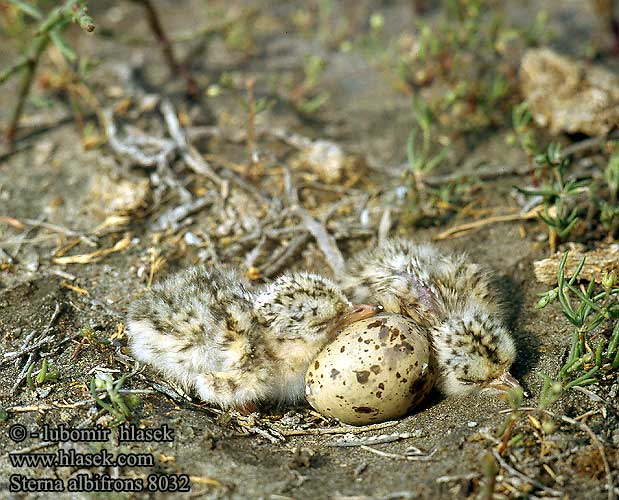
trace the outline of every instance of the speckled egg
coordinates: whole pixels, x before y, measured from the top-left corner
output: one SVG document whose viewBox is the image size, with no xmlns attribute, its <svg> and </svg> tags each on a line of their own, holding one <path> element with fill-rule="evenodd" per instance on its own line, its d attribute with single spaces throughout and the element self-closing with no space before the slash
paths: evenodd
<svg viewBox="0 0 619 500">
<path fill-rule="evenodd" d="M 433 387 L 437 377 L 436 361 L 425 331 L 409 319 L 393 314 L 383 314 L 354 323 L 349 326 L 321 351 L 310 365 L 306 374 L 306 397 L 311 406 L 323 415 L 335 417 L 346 423 L 360 425 L 379 422 L 403 416 L 420 403 Z"/>
</svg>

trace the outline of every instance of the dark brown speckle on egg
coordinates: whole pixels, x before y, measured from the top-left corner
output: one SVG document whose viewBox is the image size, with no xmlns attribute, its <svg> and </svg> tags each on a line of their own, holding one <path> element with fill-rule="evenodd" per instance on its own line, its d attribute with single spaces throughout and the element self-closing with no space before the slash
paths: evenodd
<svg viewBox="0 0 619 500">
<path fill-rule="evenodd" d="M 365 414 L 370 413 L 377 413 L 380 411 L 375 408 L 367 407 L 353 407 L 353 410 L 357 413 L 361 413 Z"/>
<path fill-rule="evenodd" d="M 366 370 L 362 370 L 364 371 L 355 371 L 357 381 L 361 384 L 366 384 L 369 378 L 370 372 Z"/>
</svg>

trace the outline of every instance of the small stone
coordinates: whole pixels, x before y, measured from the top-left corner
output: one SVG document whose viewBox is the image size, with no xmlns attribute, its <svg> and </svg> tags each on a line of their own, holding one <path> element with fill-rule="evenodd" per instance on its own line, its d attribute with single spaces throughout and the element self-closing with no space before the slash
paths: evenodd
<svg viewBox="0 0 619 500">
<path fill-rule="evenodd" d="M 202 242 L 200 238 L 190 231 L 187 231 L 184 235 L 184 241 L 189 245 L 195 246 L 199 246 Z"/>
<path fill-rule="evenodd" d="M 522 90 L 534 120 L 540 126 L 549 128 L 552 134 L 565 133 L 582 133 L 592 136 L 604 135 L 619 122 L 619 77 L 607 69 L 600 66 L 585 63 L 559 54 L 548 48 L 531 49 L 523 56 L 520 71 L 520 80 Z"/>
<path fill-rule="evenodd" d="M 310 145 L 304 152 L 304 160 L 307 166 L 317 173 L 321 180 L 327 183 L 335 183 L 341 179 L 343 171 L 345 157 L 344 153 L 339 145 L 333 142 L 324 140 L 317 140 Z"/>
</svg>

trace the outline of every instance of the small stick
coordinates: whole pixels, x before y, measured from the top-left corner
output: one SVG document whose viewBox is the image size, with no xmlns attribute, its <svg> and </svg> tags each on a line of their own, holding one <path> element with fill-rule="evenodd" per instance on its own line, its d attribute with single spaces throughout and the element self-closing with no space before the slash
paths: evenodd
<svg viewBox="0 0 619 500">
<path fill-rule="evenodd" d="M 345 261 L 336 243 L 336 239 L 332 235 L 328 233 L 324 223 L 316 220 L 303 208 L 299 200 L 297 191 L 294 186 L 290 170 L 286 169 L 284 175 L 285 186 L 289 202 L 293 210 L 301 219 L 307 230 L 312 234 L 325 257 L 337 280 L 343 275 L 345 266 Z"/>
<path fill-rule="evenodd" d="M 336 279 L 340 279 L 344 273 L 345 263 L 342 255 L 337 246 L 335 237 L 328 233 L 324 223 L 318 221 L 311 217 L 305 209 L 298 207 L 297 212 L 307 229 L 313 236 L 331 268 Z"/>
<path fill-rule="evenodd" d="M 20 83 L 16 105 L 13 111 L 7 128 L 5 138 L 10 147 L 13 144 L 17 130 L 18 125 L 26 100 L 31 88 L 34 75 L 41 55 L 49 43 L 49 36 L 45 35 L 40 35 L 35 38 L 31 49 L 31 53 L 25 63 L 25 72 Z"/>
<path fill-rule="evenodd" d="M 184 160 L 193 171 L 210 179 L 220 187 L 224 182 L 215 172 L 199 153 L 188 143 L 185 132 L 182 129 L 176 113 L 170 100 L 165 98 L 161 104 L 161 110 L 167 125 L 169 133 L 179 149 Z"/>
<path fill-rule="evenodd" d="M 453 227 L 434 236 L 432 240 L 441 240 L 461 237 L 466 233 L 472 230 L 480 228 L 484 226 L 498 222 L 503 222 L 536 219 L 542 207 L 537 207 L 523 214 L 513 214 L 494 216 L 490 217 L 470 223 L 468 223 Z"/>
<path fill-rule="evenodd" d="M 412 433 L 405 432 L 403 433 L 386 434 L 384 435 L 374 436 L 352 440 L 342 440 L 325 443 L 325 446 L 338 447 L 354 447 L 366 445 L 367 446 L 373 445 L 393 442 L 414 437 Z"/>
<path fill-rule="evenodd" d="M 187 94 L 194 99 L 198 99 L 200 93 L 198 85 L 188 69 L 187 66 L 177 61 L 173 49 L 171 42 L 164 30 L 160 20 L 158 12 L 152 4 L 150 0 L 131 0 L 135 3 L 140 3 L 146 11 L 148 24 L 162 50 L 170 71 L 172 75 L 180 74 L 185 81 Z"/>
<path fill-rule="evenodd" d="M 57 409 L 73 409 L 85 406 L 92 405 L 94 400 L 91 397 L 90 399 L 78 401 L 74 403 L 59 403 L 55 402 L 50 404 L 28 405 L 24 406 L 19 406 L 7 407 L 5 411 L 12 413 L 26 413 L 35 411 L 40 412 L 52 410 Z"/>
<path fill-rule="evenodd" d="M 0 362 L 0 367 L 3 366 L 11 361 L 20 357 L 26 354 L 34 351 L 41 347 L 42 345 L 51 343 L 55 339 L 50 335 L 40 340 L 34 344 L 25 349 L 23 349 L 19 352 L 5 353 L 5 359 Z M 79 332 L 72 335 L 68 336 L 64 338 L 59 341 L 55 342 L 55 349 L 52 351 L 55 352 L 65 343 L 82 335 Z"/>
<path fill-rule="evenodd" d="M 394 426 L 401 422 L 395 421 L 389 421 L 383 423 L 370 425 L 359 427 L 343 427 L 323 428 L 319 428 L 299 430 L 278 430 L 283 436 L 312 435 L 339 434 L 358 434 L 362 433 Z"/>
<path fill-rule="evenodd" d="M 22 381 L 26 379 L 28 371 L 29 371 L 31 366 L 34 361 L 34 353 L 30 353 L 27 361 L 22 369 L 19 374 L 16 381 L 10 390 L 9 394 L 13 396 L 21 384 Z"/>
<path fill-rule="evenodd" d="M 19 358 L 25 354 L 27 354 L 36 350 L 45 344 L 49 343 L 53 340 L 53 336 L 46 336 L 37 342 L 26 348 L 21 350 L 21 351 L 8 354 L 9 353 L 5 353 L 5 357 L 0 363 L 0 367 L 5 365 L 15 359 Z"/>
<path fill-rule="evenodd" d="M 439 476 L 439 477 L 435 479 L 435 482 L 439 483 L 445 483 L 457 481 L 467 480 L 471 480 L 480 477 L 480 473 L 466 473 L 464 474 Z"/>
<path fill-rule="evenodd" d="M 260 273 L 263 277 L 268 278 L 276 274 L 286 263 L 289 260 L 301 250 L 306 245 L 310 238 L 310 234 L 305 232 L 297 236 L 290 241 L 287 246 L 281 248 L 274 254 L 271 260 L 260 267 Z"/>
<path fill-rule="evenodd" d="M 167 163 L 167 158 L 175 150 L 175 145 L 172 141 L 164 139 L 146 136 L 142 137 L 135 137 L 127 138 L 123 142 L 118 136 L 117 129 L 113 119 L 113 115 L 111 110 L 105 110 L 103 114 L 105 122 L 106 134 L 108 139 L 108 143 L 112 150 L 119 155 L 127 157 L 139 165 L 145 167 L 153 167 Z M 156 154 L 149 155 L 143 152 L 138 146 L 143 146 L 145 145 L 158 147 L 160 151 Z"/>
<path fill-rule="evenodd" d="M 391 228 L 392 223 L 391 216 L 391 211 L 389 207 L 386 207 L 383 212 L 379 225 L 378 232 L 378 239 L 379 243 L 384 242 L 388 237 L 389 232 Z"/>
<path fill-rule="evenodd" d="M 383 457 L 390 458 L 405 460 L 410 461 L 430 461 L 437 450 L 435 449 L 431 451 L 428 455 L 417 456 L 413 456 L 394 453 L 381 451 L 370 447 L 365 445 L 361 445 L 360 448 L 375 454 Z"/>
<path fill-rule="evenodd" d="M 558 490 L 553 489 L 546 486 L 540 482 L 526 475 L 513 467 L 507 463 L 496 450 L 492 450 L 492 454 L 493 454 L 495 458 L 504 469 L 511 474 L 543 491 L 545 491 L 554 496 L 559 497 L 564 495 L 564 493 Z"/>
<path fill-rule="evenodd" d="M 566 416 L 560 416 L 561 420 L 581 428 L 583 430 L 590 436 L 592 441 L 599 451 L 605 470 L 607 480 L 608 500 L 616 500 L 616 495 L 614 489 L 613 479 L 610 467 L 602 444 L 597 436 L 588 425 L 584 423 Z M 543 411 L 550 415 L 554 415 L 547 410 Z"/>
<path fill-rule="evenodd" d="M 566 416 L 560 416 L 548 410 L 532 407 L 522 407 L 517 410 L 519 411 L 536 412 L 541 412 L 553 418 L 561 419 L 563 421 L 579 427 L 589 435 L 593 443 L 597 447 L 602 459 L 604 466 L 607 479 L 608 496 L 608 500 L 616 500 L 616 496 L 614 490 L 612 475 L 608 461 L 602 444 L 597 436 L 588 425 Z M 502 410 L 498 413 L 507 413 L 513 410 Z"/>
<path fill-rule="evenodd" d="M 333 496 L 333 500 L 414 500 L 420 498 L 419 493 L 408 490 L 409 491 L 400 491 L 392 492 L 382 496 L 376 496 L 356 495 L 352 496 L 344 495 L 337 493 Z"/>
<path fill-rule="evenodd" d="M 170 209 L 162 214 L 153 225 L 153 229 L 160 231 L 168 229 L 177 229 L 180 222 L 188 216 L 201 210 L 205 207 L 213 203 L 213 198 L 209 192 L 206 195 L 199 198 L 194 199 L 189 202 Z"/>
<path fill-rule="evenodd" d="M 241 177 L 231 170 L 226 169 L 221 172 L 221 176 L 231 181 L 250 194 L 253 195 L 256 200 L 265 205 L 269 205 L 270 201 L 258 188 Z"/>
<path fill-rule="evenodd" d="M 269 441 L 273 444 L 278 444 L 286 440 L 282 437 L 274 436 L 267 431 L 256 426 L 241 426 L 248 431 L 259 435 L 263 437 Z"/>
<path fill-rule="evenodd" d="M 96 247 L 97 243 L 90 238 L 78 232 L 62 226 L 33 219 L 21 219 L 20 222 L 27 225 L 35 227 L 39 227 L 55 232 L 67 235 L 68 236 L 77 237 L 86 244 L 91 247 Z"/>
</svg>

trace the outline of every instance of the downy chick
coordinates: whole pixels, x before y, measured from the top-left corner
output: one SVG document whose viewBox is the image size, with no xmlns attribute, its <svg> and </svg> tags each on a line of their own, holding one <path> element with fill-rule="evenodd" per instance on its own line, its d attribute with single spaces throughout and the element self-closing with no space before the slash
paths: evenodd
<svg viewBox="0 0 619 500">
<path fill-rule="evenodd" d="M 165 280 L 131 305 L 127 323 L 129 343 L 136 359 L 149 364 L 186 388 L 197 392 L 202 399 L 222 407 L 234 407 L 244 412 L 254 411 L 258 403 L 269 401 L 282 404 L 298 402 L 303 396 L 303 387 L 295 386 L 303 377 L 309 360 L 345 322 L 372 315 L 375 307 L 356 311 L 340 291 L 324 279 L 307 275 L 282 276 L 260 291 L 252 291 L 245 278 L 230 268 L 214 269 L 195 267 L 181 272 Z"/>
<path fill-rule="evenodd" d="M 493 289 L 488 272 L 479 265 L 469 262 L 464 255 L 448 255 L 440 253 L 433 245 L 418 244 L 402 239 L 392 239 L 384 242 L 377 247 L 361 252 L 349 263 L 343 283 L 346 292 L 356 301 L 376 301 L 387 311 L 407 316 L 428 329 L 437 354 L 441 375 L 438 388 L 448 396 L 462 395 L 477 389 L 504 392 L 520 384 L 508 373 L 516 354 L 514 341 L 503 323 L 503 313 Z"/>
<path fill-rule="evenodd" d="M 304 399 L 304 381 L 305 373 L 310 362 L 327 343 L 349 324 L 372 316 L 381 310 L 380 306 L 353 306 L 339 288 L 327 278 L 309 273 L 294 273 L 281 276 L 261 291 L 256 299 L 256 311 L 261 325 L 265 328 L 264 339 L 273 358 L 273 364 L 277 372 L 272 389 L 271 398 L 284 402 L 297 402 Z"/>
<path fill-rule="evenodd" d="M 230 268 L 210 269 L 200 266 L 181 271 L 158 284 L 131 305 L 128 312 L 127 331 L 130 346 L 136 360 L 149 364 L 188 390 L 195 390 L 203 400 L 225 407 L 234 406 L 242 410 L 249 404 L 264 398 L 268 392 L 270 368 L 266 362 L 266 349 L 261 339 L 261 334 L 253 309 L 255 296 L 245 278 Z"/>
</svg>

